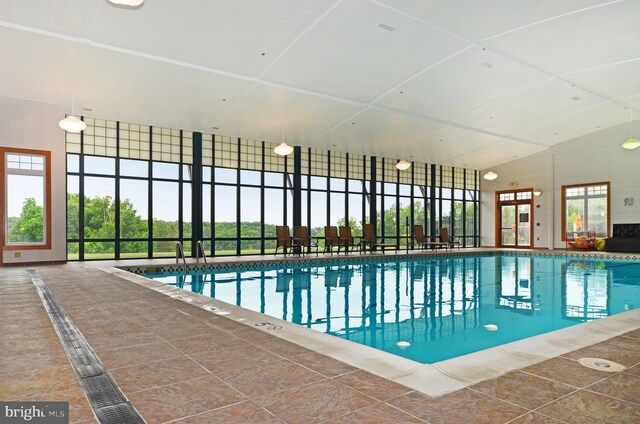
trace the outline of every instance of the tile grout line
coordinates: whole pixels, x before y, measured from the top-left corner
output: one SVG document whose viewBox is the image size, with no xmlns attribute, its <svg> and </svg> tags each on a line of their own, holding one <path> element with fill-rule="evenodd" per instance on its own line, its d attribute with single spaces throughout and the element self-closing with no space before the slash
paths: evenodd
<svg viewBox="0 0 640 424">
<path fill-rule="evenodd" d="M 57 334 L 83 390 L 85 396 L 99 422 L 105 424 L 134 423 L 146 423 L 131 404 L 119 388 L 91 347 L 71 320 L 44 281 L 38 274 L 37 270 L 29 269 L 27 270 Z"/>
</svg>

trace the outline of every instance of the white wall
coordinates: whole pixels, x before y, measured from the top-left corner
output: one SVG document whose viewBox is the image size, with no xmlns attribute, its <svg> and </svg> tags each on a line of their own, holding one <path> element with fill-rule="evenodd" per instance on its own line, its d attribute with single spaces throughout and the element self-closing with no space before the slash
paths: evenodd
<svg viewBox="0 0 640 424">
<path fill-rule="evenodd" d="M 632 123 L 626 123 L 570 140 L 552 147 L 543 152 L 516 160 L 493 168 L 498 175 L 497 179 L 493 181 L 481 180 L 482 201 L 481 206 L 481 246 L 495 246 L 495 191 L 508 190 L 510 182 L 518 182 L 518 188 L 536 188 L 542 190 L 542 195 L 534 199 L 534 248 L 565 248 L 561 238 L 561 186 L 565 185 L 607 181 L 611 183 L 610 203 L 611 212 L 610 223 L 640 223 L 640 148 L 632 151 L 623 149 L 621 145 L 631 134 Z M 633 125 L 635 138 L 640 138 L 640 121 L 635 121 Z M 634 206 L 624 206 L 625 197 L 634 197 Z"/>
<path fill-rule="evenodd" d="M 51 249 L 25 250 L 9 250 L 3 252 L 4 263 L 52 261 L 66 260 L 66 224 L 65 141 L 64 131 L 58 127 L 58 121 L 64 117 L 65 110 L 63 106 L 5 97 L 0 96 L 0 146 L 51 151 L 52 164 L 51 181 L 52 240 Z M 16 258 L 16 253 L 20 254 L 21 258 Z"/>
</svg>

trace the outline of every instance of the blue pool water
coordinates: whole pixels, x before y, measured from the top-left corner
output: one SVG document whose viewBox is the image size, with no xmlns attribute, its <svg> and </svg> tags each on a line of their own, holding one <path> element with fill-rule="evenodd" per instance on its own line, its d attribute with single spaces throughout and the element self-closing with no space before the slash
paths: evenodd
<svg viewBox="0 0 640 424">
<path fill-rule="evenodd" d="M 585 260 L 573 258 L 512 255 L 486 255 L 478 256 L 438 257 L 336 263 L 332 264 L 312 263 L 284 268 L 280 265 L 172 273 L 146 274 L 153 279 L 336 336 L 424 363 L 432 363 L 633 309 L 640 305 L 640 262 L 616 260 Z M 400 347 L 397 342 L 407 342 L 410 346 Z"/>
</svg>

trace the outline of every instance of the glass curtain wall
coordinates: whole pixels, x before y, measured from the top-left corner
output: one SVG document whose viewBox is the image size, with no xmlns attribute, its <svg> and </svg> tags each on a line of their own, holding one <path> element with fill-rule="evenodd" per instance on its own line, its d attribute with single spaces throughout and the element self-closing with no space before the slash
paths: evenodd
<svg viewBox="0 0 640 424">
<path fill-rule="evenodd" d="M 196 133 L 202 140 L 194 150 L 194 132 L 88 118 L 84 118 L 88 128 L 81 134 L 67 133 L 67 248 L 69 260 L 144 258 L 175 256 L 176 242 L 182 243 L 187 257 L 194 251 L 193 241 L 201 239 L 208 255 L 270 254 L 276 250 L 276 225 L 287 225 L 292 229 L 297 214 L 300 223 L 309 227 L 311 236 L 322 238 L 326 225 L 351 226 L 354 237 L 362 235 L 362 223 L 376 223 L 377 237 L 400 248 L 410 247 L 414 224 L 423 224 L 426 235 L 437 240 L 440 227 L 446 227 L 450 235 L 458 237 L 464 246 L 477 246 L 479 241 L 478 197 L 478 171 L 416 162 L 407 172 L 395 169 L 396 160 L 304 147 L 286 157 L 275 155 L 272 143 L 217 135 Z M 300 191 L 301 205 L 294 205 L 294 193 Z M 300 187 L 294 187 L 295 172 L 300 172 Z M 295 170 L 295 157 L 300 154 L 300 168 Z M 194 159 L 200 171 L 194 173 Z"/>
</svg>

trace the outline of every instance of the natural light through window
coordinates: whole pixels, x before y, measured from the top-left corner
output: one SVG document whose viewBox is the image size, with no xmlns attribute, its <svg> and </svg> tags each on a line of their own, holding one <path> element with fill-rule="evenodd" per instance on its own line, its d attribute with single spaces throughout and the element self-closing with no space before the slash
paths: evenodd
<svg viewBox="0 0 640 424">
<path fill-rule="evenodd" d="M 596 237 L 607 237 L 609 224 L 609 182 L 603 183 L 596 183 L 568 186 L 563 186 L 562 191 L 563 203 L 562 201 L 563 232 L 562 236 L 564 240 L 567 233 L 582 232 L 595 232 Z"/>
<path fill-rule="evenodd" d="M 4 151 L 5 175 L 5 200 L 4 204 L 5 212 L 4 232 L 5 236 L 4 245 L 8 247 L 17 246 L 43 246 L 47 244 L 47 156 L 43 154 L 33 154 L 20 151 Z"/>
</svg>

